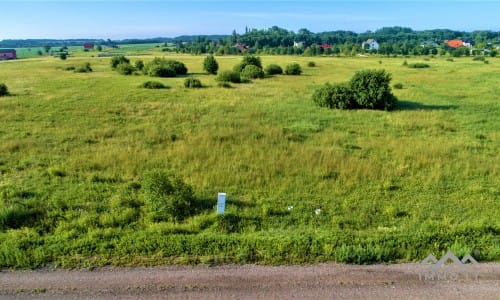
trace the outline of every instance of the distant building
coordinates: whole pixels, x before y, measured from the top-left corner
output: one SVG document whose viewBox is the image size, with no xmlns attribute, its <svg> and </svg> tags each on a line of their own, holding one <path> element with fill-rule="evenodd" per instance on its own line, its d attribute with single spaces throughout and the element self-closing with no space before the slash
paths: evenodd
<svg viewBox="0 0 500 300">
<path fill-rule="evenodd" d="M 246 44 L 242 43 L 236 43 L 234 46 L 240 50 L 241 52 L 245 52 L 249 50 L 249 48 Z"/>
<path fill-rule="evenodd" d="M 4 60 L 15 59 L 17 58 L 16 51 L 17 50 L 11 49 L 0 49 L 0 60 Z"/>
<path fill-rule="evenodd" d="M 302 41 L 294 41 L 294 45 L 293 46 L 297 48 L 302 49 L 304 48 L 304 42 Z"/>
<path fill-rule="evenodd" d="M 93 49 L 94 48 L 94 44 L 89 42 L 87 42 L 83 44 L 84 50 L 84 51 L 88 51 Z"/>
<path fill-rule="evenodd" d="M 318 45 L 318 47 L 324 50 L 331 49 L 331 45 L 325 43 L 325 44 Z"/>
<path fill-rule="evenodd" d="M 464 45 L 462 40 L 446 40 L 445 42 L 449 47 L 454 48 L 458 48 Z"/>
<path fill-rule="evenodd" d="M 372 39 L 369 39 L 362 43 L 362 49 L 371 50 L 378 50 L 379 48 L 379 44 L 376 40 Z"/>
</svg>

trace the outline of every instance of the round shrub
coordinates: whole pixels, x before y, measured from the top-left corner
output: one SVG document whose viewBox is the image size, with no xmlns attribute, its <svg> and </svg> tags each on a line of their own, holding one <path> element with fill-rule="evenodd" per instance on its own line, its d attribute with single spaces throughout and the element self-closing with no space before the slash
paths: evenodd
<svg viewBox="0 0 500 300">
<path fill-rule="evenodd" d="M 316 67 L 316 65 L 314 61 L 309 61 L 307 64 L 308 67 Z"/>
<path fill-rule="evenodd" d="M 329 108 L 334 109 L 351 109 L 356 107 L 356 102 L 354 98 L 354 95 L 348 83 L 334 84 L 327 83 L 321 87 L 314 91 L 312 98 L 315 103 L 320 106 Z"/>
<path fill-rule="evenodd" d="M 240 73 L 238 72 L 226 70 L 218 73 L 216 80 L 220 82 L 225 82 L 240 83 L 241 81 Z"/>
<path fill-rule="evenodd" d="M 246 79 L 249 79 L 264 78 L 264 71 L 260 68 L 254 65 L 247 65 L 242 71 L 240 76 Z"/>
<path fill-rule="evenodd" d="M 275 64 L 269 64 L 265 69 L 266 74 L 271 75 L 275 75 L 282 74 L 283 72 L 282 68 L 279 65 Z"/>
<path fill-rule="evenodd" d="M 184 86 L 187 88 L 201 88 L 202 86 L 202 84 L 200 80 L 195 78 L 189 77 L 187 78 L 186 78 L 184 82 Z"/>
<path fill-rule="evenodd" d="M 411 63 L 413 64 L 408 64 L 408 67 L 411 68 L 429 68 L 430 66 L 429 64 L 425 63 Z"/>
<path fill-rule="evenodd" d="M 124 56 L 122 55 L 118 56 L 113 56 L 111 59 L 110 63 L 111 67 L 113 70 L 121 63 L 130 63 L 130 60 Z"/>
<path fill-rule="evenodd" d="M 8 89 L 6 85 L 4 83 L 0 83 L 0 96 L 5 96 L 9 95 Z"/>
<path fill-rule="evenodd" d="M 135 61 L 135 68 L 140 71 L 142 71 L 144 67 L 144 62 L 142 60 L 139 60 Z"/>
<path fill-rule="evenodd" d="M 260 57 L 252 55 L 245 55 L 242 60 L 242 62 L 234 66 L 233 70 L 239 73 L 241 73 L 246 66 L 248 65 L 252 65 L 256 66 L 261 69 L 262 69 L 262 64 L 260 58 Z"/>
<path fill-rule="evenodd" d="M 135 69 L 130 63 L 122 62 L 118 64 L 115 69 L 119 74 L 126 75 L 132 75 L 135 70 Z"/>
<path fill-rule="evenodd" d="M 372 109 L 391 110 L 395 108 L 397 99 L 391 92 L 390 83 L 391 75 L 384 70 L 362 70 L 357 72 L 356 72 L 350 81 L 350 87 L 356 100 L 358 106 L 362 108 Z"/>
<path fill-rule="evenodd" d="M 397 83 L 393 85 L 393 88 L 396 89 L 402 89 L 403 88 L 403 84 L 401 83 Z"/>
<path fill-rule="evenodd" d="M 175 71 L 177 75 L 183 75 L 187 74 L 188 69 L 187 68 L 184 64 L 184 63 L 174 60 L 166 60 L 165 63 L 167 66 L 171 66 Z"/>
<path fill-rule="evenodd" d="M 168 87 L 163 84 L 163 83 L 156 81 L 147 81 L 142 84 L 141 87 L 151 89 L 163 89 Z"/>
<path fill-rule="evenodd" d="M 288 75 L 300 75 L 302 72 L 302 70 L 299 64 L 297 63 L 294 63 L 287 65 L 285 69 L 285 74 Z"/>
<path fill-rule="evenodd" d="M 218 63 L 213 55 L 208 55 L 204 60 L 203 64 L 203 68 L 207 73 L 212 74 L 217 74 L 218 68 Z"/>
<path fill-rule="evenodd" d="M 142 186 L 144 194 L 144 201 L 147 209 L 152 215 L 155 221 L 172 220 L 181 220 L 190 214 L 191 204 L 194 199 L 192 188 L 181 180 L 180 178 L 159 170 L 153 170 L 145 174 Z"/>
<path fill-rule="evenodd" d="M 187 73 L 187 69 L 185 65 L 181 62 L 173 60 L 167 60 L 160 58 L 155 58 L 151 61 L 144 65 L 143 72 L 149 76 L 158 77 L 174 77 L 178 75 L 184 75 Z"/>
</svg>

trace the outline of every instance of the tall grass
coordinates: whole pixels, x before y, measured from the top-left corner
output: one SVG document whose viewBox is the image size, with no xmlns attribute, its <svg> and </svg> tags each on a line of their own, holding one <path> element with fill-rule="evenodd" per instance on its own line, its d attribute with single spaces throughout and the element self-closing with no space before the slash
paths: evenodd
<svg viewBox="0 0 500 300">
<path fill-rule="evenodd" d="M 401 100 L 394 112 L 368 111 L 338 111 L 318 108 L 310 99 L 313 89 L 326 82 L 344 82 L 360 69 L 380 68 L 377 58 L 316 58 L 316 68 L 303 68 L 302 76 L 276 76 L 234 86 L 230 89 L 218 89 L 215 76 L 205 75 L 202 69 L 203 56 L 180 55 L 168 57 L 183 62 L 204 84 L 204 89 L 184 89 L 184 78 L 168 78 L 160 81 L 170 88 L 154 90 L 139 88 L 146 76 L 124 76 L 111 71 L 108 58 L 71 57 L 64 61 L 48 57 L 0 63 L 0 81 L 8 86 L 11 95 L 0 100 L 0 267 L 34 267 L 50 264 L 66 267 L 111 264 L 121 265 L 140 264 L 226 262 L 297 263 L 332 260 L 351 263 L 360 263 L 419 260 L 431 252 L 437 254 L 448 250 L 480 253 L 478 259 L 498 260 L 500 256 L 499 154 L 499 112 L 500 95 L 497 85 L 500 68 L 496 58 L 487 65 L 459 58 L 452 65 L 444 59 L 432 59 L 432 68 L 421 70 L 401 67 L 402 58 L 385 59 L 383 66 L 405 88 L 392 91 Z M 143 175 L 152 169 L 161 169 L 175 174 L 192 186 L 195 194 L 194 214 L 184 220 L 156 222 L 150 219 L 144 205 Z M 298 63 L 307 66 L 308 58 L 284 56 L 262 57 L 262 65 Z M 228 194 L 227 219 L 215 216 L 216 194 L 222 191 Z M 217 57 L 220 70 L 230 70 L 242 57 Z M 65 72 L 64 67 L 91 62 L 93 73 Z M 140 56 L 146 64 L 154 56 Z"/>
</svg>

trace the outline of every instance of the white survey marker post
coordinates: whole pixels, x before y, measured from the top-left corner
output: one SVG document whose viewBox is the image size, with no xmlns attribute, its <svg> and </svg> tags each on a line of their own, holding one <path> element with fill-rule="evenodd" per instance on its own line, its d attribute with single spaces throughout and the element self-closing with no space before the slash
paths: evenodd
<svg viewBox="0 0 500 300">
<path fill-rule="evenodd" d="M 225 209 L 226 197 L 226 193 L 219 192 L 218 194 L 217 209 L 217 214 L 224 214 Z"/>
</svg>

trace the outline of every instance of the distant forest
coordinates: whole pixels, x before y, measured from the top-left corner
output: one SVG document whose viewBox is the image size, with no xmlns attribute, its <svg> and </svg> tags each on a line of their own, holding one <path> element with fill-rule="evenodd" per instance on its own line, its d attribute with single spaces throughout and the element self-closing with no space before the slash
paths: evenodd
<svg viewBox="0 0 500 300">
<path fill-rule="evenodd" d="M 500 31 L 477 31 L 469 32 L 440 29 L 417 31 L 403 27 L 385 27 L 373 32 L 358 33 L 350 31 L 333 31 L 314 33 L 306 29 L 301 29 L 295 32 L 274 26 L 268 29 L 246 29 L 244 33 L 239 34 L 234 30 L 231 35 L 198 35 L 180 36 L 172 38 L 134 39 L 117 40 L 87 39 L 51 40 L 47 39 L 11 40 L 0 41 L 0 47 L 5 48 L 33 47 L 52 46 L 52 47 L 81 45 L 86 42 L 90 42 L 103 46 L 114 46 L 126 44 L 158 43 L 163 45 L 163 50 L 172 52 L 198 54 L 211 53 L 219 55 L 236 54 L 247 52 L 259 54 L 300 55 L 353 55 L 363 53 L 372 53 L 384 55 L 422 55 L 451 54 L 457 56 L 483 54 L 496 55 L 500 42 Z M 448 40 L 461 40 L 467 43 L 468 47 L 452 47 L 444 42 Z M 378 44 L 377 49 L 363 46 L 363 42 L 374 39 Z"/>
</svg>

